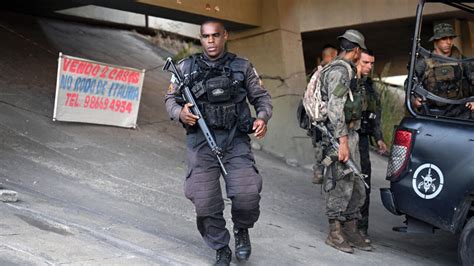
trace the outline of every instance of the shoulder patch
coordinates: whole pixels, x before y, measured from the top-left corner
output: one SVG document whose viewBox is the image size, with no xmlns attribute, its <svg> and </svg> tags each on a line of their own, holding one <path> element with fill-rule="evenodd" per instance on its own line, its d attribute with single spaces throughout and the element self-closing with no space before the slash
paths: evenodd
<svg viewBox="0 0 474 266">
<path fill-rule="evenodd" d="M 172 83 L 170 83 L 168 88 L 167 91 L 168 95 L 169 94 L 173 93 L 173 87 Z"/>
<path fill-rule="evenodd" d="M 259 84 L 263 89 L 263 82 L 255 67 L 252 67 L 253 71 L 258 79 L 259 80 Z"/>
<path fill-rule="evenodd" d="M 340 83 L 341 84 L 338 84 L 332 93 L 334 96 L 338 97 L 342 97 L 348 92 L 349 88 L 344 85 Z"/>
</svg>

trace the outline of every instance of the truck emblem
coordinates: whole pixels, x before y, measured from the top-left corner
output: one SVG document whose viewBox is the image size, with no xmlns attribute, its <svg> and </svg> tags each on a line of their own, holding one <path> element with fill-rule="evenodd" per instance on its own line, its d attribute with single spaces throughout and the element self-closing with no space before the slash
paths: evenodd
<svg viewBox="0 0 474 266">
<path fill-rule="evenodd" d="M 412 182 L 413 188 L 417 195 L 424 199 L 432 199 L 436 197 L 441 191 L 443 187 L 444 181 L 444 177 L 442 172 L 437 166 L 430 163 L 426 163 L 418 167 L 415 172 L 413 176 L 413 180 Z"/>
</svg>

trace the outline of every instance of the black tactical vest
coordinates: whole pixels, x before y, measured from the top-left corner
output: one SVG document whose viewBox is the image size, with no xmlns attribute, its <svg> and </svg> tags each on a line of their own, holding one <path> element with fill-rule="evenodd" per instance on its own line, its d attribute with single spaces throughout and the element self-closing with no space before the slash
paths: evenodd
<svg viewBox="0 0 474 266">
<path fill-rule="evenodd" d="M 230 130 L 235 127 L 245 133 L 250 133 L 253 122 L 250 115 L 250 110 L 246 101 L 247 91 L 245 88 L 245 72 L 248 65 L 244 59 L 237 58 L 235 54 L 226 52 L 223 57 L 216 61 L 210 61 L 205 58 L 203 54 L 196 54 L 185 60 L 184 64 L 184 75 L 190 75 L 191 80 L 189 86 L 195 98 L 197 104 L 209 128 L 223 130 Z M 187 127 L 188 133 L 195 132 L 197 128 L 195 127 Z"/>
<path fill-rule="evenodd" d="M 443 62 L 430 57 L 424 59 L 426 63 L 423 78 L 423 82 L 427 90 L 441 97 L 449 99 L 460 99 L 469 96 L 469 84 L 466 83 L 464 67 L 460 64 L 452 62 Z M 461 56 L 458 51 L 453 49 L 451 58 L 461 59 Z M 437 102 L 430 102 L 430 104 L 440 107 L 446 106 L 446 104 Z"/>
<path fill-rule="evenodd" d="M 363 86 L 364 94 L 363 92 L 364 101 L 361 120 L 361 124 L 360 133 L 369 135 L 374 133 L 375 125 L 375 120 L 377 117 L 377 96 L 374 88 L 373 87 L 373 82 L 368 77 L 366 80 L 362 80 L 360 86 Z"/>
<path fill-rule="evenodd" d="M 427 89 L 439 96 L 450 99 L 458 99 L 462 98 L 462 69 L 458 64 L 454 63 L 444 63 L 438 62 L 430 58 L 425 60 L 427 67 L 425 73 L 425 80 Z"/>
</svg>

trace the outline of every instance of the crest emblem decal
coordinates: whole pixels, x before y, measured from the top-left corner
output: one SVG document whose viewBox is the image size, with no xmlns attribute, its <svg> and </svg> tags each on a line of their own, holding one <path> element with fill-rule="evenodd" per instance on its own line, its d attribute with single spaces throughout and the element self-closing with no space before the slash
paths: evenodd
<svg viewBox="0 0 474 266">
<path fill-rule="evenodd" d="M 430 163 L 426 163 L 418 167 L 414 173 L 412 183 L 413 188 L 417 195 L 424 199 L 432 199 L 436 197 L 440 193 L 443 188 L 444 182 L 444 177 L 442 171 L 435 165 Z"/>
</svg>

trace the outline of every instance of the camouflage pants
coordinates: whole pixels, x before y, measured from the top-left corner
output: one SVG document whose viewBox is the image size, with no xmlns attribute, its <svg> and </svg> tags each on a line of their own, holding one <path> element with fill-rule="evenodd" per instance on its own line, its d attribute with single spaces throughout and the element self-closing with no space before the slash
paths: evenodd
<svg viewBox="0 0 474 266">
<path fill-rule="evenodd" d="M 313 170 L 314 172 L 317 171 L 322 167 L 323 153 L 324 148 L 322 142 L 317 142 L 319 143 L 313 144 L 315 151 L 315 157 L 314 155 L 315 161 L 313 166 Z"/>
<path fill-rule="evenodd" d="M 365 200 L 365 188 L 361 179 L 353 174 L 344 174 L 348 166 L 338 161 L 334 161 L 327 169 L 326 178 L 333 178 L 335 181 L 335 187 L 326 193 L 326 213 L 329 219 L 335 219 L 343 222 L 349 220 L 361 218 L 360 209 L 363 205 Z M 354 130 L 349 130 L 348 139 L 350 152 L 350 156 L 355 163 L 359 164 L 360 160 L 359 156 L 358 135 Z M 334 151 L 329 148 L 325 150 L 325 156 L 331 155 Z"/>
<path fill-rule="evenodd" d="M 312 144 L 315 150 L 314 158 L 315 158 L 314 164 L 313 167 L 313 173 L 321 172 L 322 173 L 324 167 L 321 161 L 325 158 L 323 156 L 325 147 L 327 147 L 327 143 L 321 140 L 322 136 L 320 132 L 315 128 L 313 128 L 308 131 L 308 135 L 310 136 L 312 140 Z"/>
</svg>

